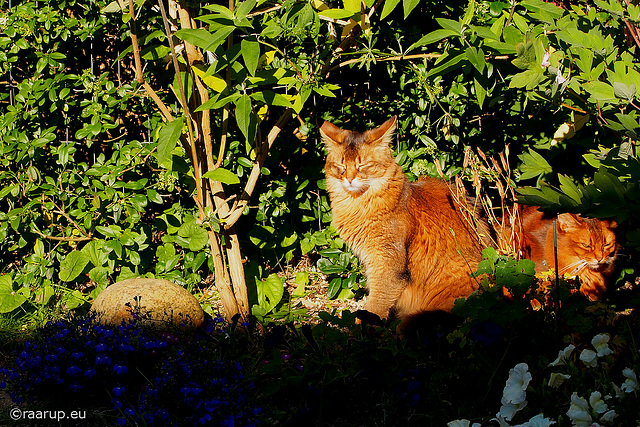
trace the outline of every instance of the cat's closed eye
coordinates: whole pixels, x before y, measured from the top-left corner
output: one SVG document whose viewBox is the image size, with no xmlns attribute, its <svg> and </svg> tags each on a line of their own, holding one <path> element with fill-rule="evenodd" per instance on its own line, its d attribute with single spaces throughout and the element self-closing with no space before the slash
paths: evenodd
<svg viewBox="0 0 640 427">
<path fill-rule="evenodd" d="M 334 163 L 333 167 L 336 174 L 339 175 L 343 175 L 346 171 L 346 166 L 342 165 L 343 164 Z"/>
<path fill-rule="evenodd" d="M 581 241 L 580 246 L 586 249 L 591 249 L 591 245 L 590 243 L 586 243 L 582 242 Z"/>
<path fill-rule="evenodd" d="M 358 165 L 357 165 L 356 169 L 360 172 L 365 174 L 369 174 L 375 172 L 376 168 L 376 164 L 373 162 L 370 162 Z"/>
</svg>

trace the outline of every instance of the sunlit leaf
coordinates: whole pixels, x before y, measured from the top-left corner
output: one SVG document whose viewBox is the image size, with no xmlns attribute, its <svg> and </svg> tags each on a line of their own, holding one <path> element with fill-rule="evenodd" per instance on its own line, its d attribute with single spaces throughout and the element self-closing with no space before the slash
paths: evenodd
<svg viewBox="0 0 640 427">
<path fill-rule="evenodd" d="M 11 276 L 7 275 L 2 275 L 0 278 L 0 313 L 8 313 L 12 311 L 22 305 L 27 299 L 21 292 L 17 292 L 13 290 L 13 286 Z"/>
<path fill-rule="evenodd" d="M 158 163 L 162 165 L 170 158 L 172 152 L 175 148 L 178 141 L 182 133 L 182 129 L 184 122 L 183 117 L 178 117 L 174 121 L 166 123 L 161 129 L 158 135 L 158 144 L 157 155 Z"/>
<path fill-rule="evenodd" d="M 203 175 L 203 178 L 221 182 L 225 184 L 236 184 L 240 183 L 239 177 L 234 173 L 226 169 L 222 168 L 218 168 L 207 172 Z"/>
<path fill-rule="evenodd" d="M 59 275 L 60 280 L 67 282 L 76 279 L 82 272 L 89 262 L 90 260 L 89 256 L 80 251 L 75 250 L 71 252 L 61 261 Z"/>
</svg>

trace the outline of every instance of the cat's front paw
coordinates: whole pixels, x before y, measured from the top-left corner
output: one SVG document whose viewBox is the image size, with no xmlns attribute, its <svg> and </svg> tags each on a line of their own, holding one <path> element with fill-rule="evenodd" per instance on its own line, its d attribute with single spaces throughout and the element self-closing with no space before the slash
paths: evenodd
<svg viewBox="0 0 640 427">
<path fill-rule="evenodd" d="M 363 326 L 370 325 L 379 326 L 383 326 L 384 323 L 381 317 L 374 313 L 370 312 L 366 310 L 357 310 L 356 315 L 356 324 L 362 324 Z"/>
</svg>

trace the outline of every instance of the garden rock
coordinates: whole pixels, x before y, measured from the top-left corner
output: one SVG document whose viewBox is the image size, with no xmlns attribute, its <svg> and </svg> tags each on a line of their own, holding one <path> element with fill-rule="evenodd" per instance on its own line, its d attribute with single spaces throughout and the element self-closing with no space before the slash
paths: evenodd
<svg viewBox="0 0 640 427">
<path fill-rule="evenodd" d="M 144 278 L 136 278 L 118 282 L 108 287 L 95 299 L 92 310 L 96 314 L 98 321 L 107 324 L 118 325 L 124 321 L 135 320 L 143 324 L 163 328 L 172 324 L 197 327 L 201 326 L 204 320 L 204 313 L 195 297 L 185 289 L 178 285 L 167 280 Z"/>
</svg>

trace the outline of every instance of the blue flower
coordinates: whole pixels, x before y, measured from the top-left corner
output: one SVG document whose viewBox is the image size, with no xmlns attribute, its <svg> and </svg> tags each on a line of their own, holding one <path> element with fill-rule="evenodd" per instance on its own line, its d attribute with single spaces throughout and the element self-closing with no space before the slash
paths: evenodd
<svg viewBox="0 0 640 427">
<path fill-rule="evenodd" d="M 126 373 L 127 373 L 128 370 L 126 366 L 118 364 L 114 364 L 113 368 L 112 368 L 115 373 L 119 375 Z"/>
<path fill-rule="evenodd" d="M 103 343 L 99 343 L 95 348 L 97 352 L 103 352 L 107 350 L 107 345 Z"/>
<path fill-rule="evenodd" d="M 112 363 L 111 358 L 107 357 L 109 356 L 97 355 L 96 358 L 95 364 L 98 365 L 103 365 L 110 366 Z"/>
<path fill-rule="evenodd" d="M 77 360 L 83 357 L 84 355 L 84 353 L 82 352 L 73 352 L 70 357 L 76 360 Z"/>
<path fill-rule="evenodd" d="M 85 371 L 84 376 L 89 378 L 93 377 L 96 373 L 96 370 L 91 368 Z"/>
<path fill-rule="evenodd" d="M 71 384 L 70 383 L 69 388 L 72 392 L 76 392 L 81 390 L 82 388 L 82 386 L 78 384 Z"/>
<path fill-rule="evenodd" d="M 124 395 L 125 391 L 125 387 L 123 386 L 117 386 L 113 388 L 112 391 L 115 396 L 120 397 Z"/>
<path fill-rule="evenodd" d="M 208 425 L 209 423 L 212 419 L 211 415 L 207 414 L 206 414 L 198 420 L 198 423 L 204 425 Z"/>
<path fill-rule="evenodd" d="M 73 365 L 66 369 L 67 374 L 72 375 L 70 376 L 75 376 L 81 373 L 82 371 L 78 366 L 74 365 Z"/>
</svg>

